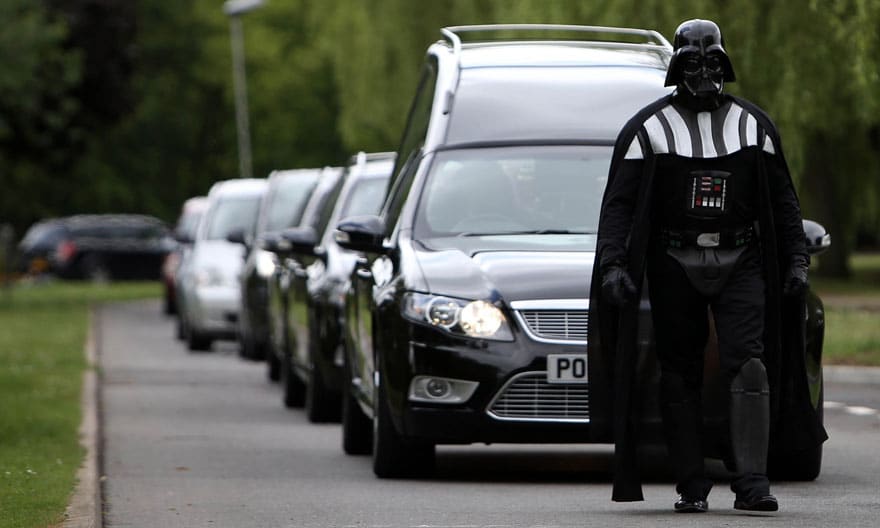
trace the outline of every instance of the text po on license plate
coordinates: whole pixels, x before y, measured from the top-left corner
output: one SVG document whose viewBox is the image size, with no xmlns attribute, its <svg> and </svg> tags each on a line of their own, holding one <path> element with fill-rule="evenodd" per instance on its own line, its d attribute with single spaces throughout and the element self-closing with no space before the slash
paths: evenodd
<svg viewBox="0 0 880 528">
<path fill-rule="evenodd" d="M 548 383 L 584 384 L 588 383 L 587 354 L 555 354 L 547 356 L 547 379 Z"/>
</svg>

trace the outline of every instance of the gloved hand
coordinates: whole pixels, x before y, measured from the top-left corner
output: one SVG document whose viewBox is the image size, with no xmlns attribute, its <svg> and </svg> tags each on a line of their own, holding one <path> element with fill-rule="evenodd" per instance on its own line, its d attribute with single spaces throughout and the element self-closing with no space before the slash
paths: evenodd
<svg viewBox="0 0 880 528">
<path fill-rule="evenodd" d="M 636 293 L 636 288 L 631 278 L 625 269 L 618 265 L 612 265 L 605 270 L 602 277 L 602 292 L 606 300 L 613 305 L 619 307 L 634 298 Z"/>
<path fill-rule="evenodd" d="M 803 255 L 794 255 L 791 260 L 790 266 L 785 275 L 783 286 L 783 294 L 790 297 L 801 296 L 805 291 L 808 284 L 808 273 L 809 263 L 807 258 Z"/>
</svg>

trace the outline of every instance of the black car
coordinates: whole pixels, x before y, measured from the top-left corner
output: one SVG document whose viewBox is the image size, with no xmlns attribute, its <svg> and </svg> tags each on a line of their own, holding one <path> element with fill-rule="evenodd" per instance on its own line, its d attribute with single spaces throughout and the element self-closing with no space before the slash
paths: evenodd
<svg viewBox="0 0 880 528">
<path fill-rule="evenodd" d="M 267 363 L 267 375 L 271 381 L 281 380 L 284 386 L 283 401 L 286 407 L 298 407 L 303 405 L 305 398 L 304 386 L 292 374 L 291 351 L 295 346 L 297 329 L 289 327 L 288 308 L 291 282 L 295 275 L 301 275 L 305 272 L 298 255 L 292 252 L 291 242 L 283 235 L 298 232 L 299 227 L 316 230 L 322 218 L 329 214 L 341 186 L 342 167 L 325 167 L 319 170 L 317 182 L 309 196 L 297 227 L 279 231 L 264 232 L 254 243 L 261 249 L 275 254 L 276 264 L 272 276 L 267 284 L 267 308 L 268 328 L 266 357 Z"/>
<path fill-rule="evenodd" d="M 600 206 L 615 138 L 623 124 L 642 107 L 669 92 L 663 85 L 671 47 L 658 33 L 643 30 L 544 27 L 554 31 L 600 33 L 601 40 L 461 42 L 471 32 L 522 28 L 477 26 L 444 29 L 447 41 L 430 46 L 386 199 L 379 215 L 345 219 L 337 226 L 341 246 L 364 253 L 352 277 L 353 294 L 348 298 L 346 354 L 350 369 L 351 412 L 343 417 L 343 440 L 349 452 L 373 451 L 373 470 L 380 478 L 422 474 L 432 467 L 436 444 L 585 442 L 612 443 L 606 427 L 592 427 L 611 418 L 590 404 L 592 390 L 607 386 L 608 379 L 590 374 L 587 341 L 590 283 Z M 643 298 L 639 367 L 642 439 L 655 444 L 663 442 L 656 397 L 659 374 L 654 360 L 649 303 Z M 727 459 L 725 412 L 715 349 L 710 344 L 707 360 L 705 418 L 707 449 L 718 458 Z M 809 293 L 809 365 L 815 405 L 821 406 L 821 354 L 824 319 L 821 301 Z M 815 478 L 821 461 L 821 447 L 817 453 L 775 453 L 790 477 Z"/>
<path fill-rule="evenodd" d="M 304 385 L 306 415 L 311 422 L 337 421 L 340 417 L 343 373 L 342 330 L 344 326 L 344 300 L 350 285 L 350 277 L 358 258 L 356 253 L 339 248 L 333 236 L 338 220 L 347 216 L 377 213 L 384 197 L 394 158 L 394 153 L 360 153 L 352 158 L 339 183 L 340 189 L 337 198 L 328 204 L 315 229 L 310 226 L 288 231 L 284 234 L 305 273 L 294 273 L 291 279 L 286 307 L 288 327 L 295 330 L 291 333 L 291 364 L 294 377 L 288 378 L 288 384 Z"/>
<path fill-rule="evenodd" d="M 241 297 L 242 307 L 239 322 L 239 336 L 241 355 L 250 359 L 261 360 L 266 358 L 266 349 L 269 343 L 269 283 L 275 271 L 276 263 L 275 255 L 255 245 L 254 241 L 267 232 L 276 232 L 299 225 L 307 202 L 321 176 L 321 169 L 274 170 L 269 176 L 267 190 L 261 202 L 258 218 L 252 233 L 240 233 L 240 242 L 246 245 L 246 259 L 241 274 Z"/>
<path fill-rule="evenodd" d="M 34 276 L 43 274 L 51 271 L 51 256 L 67 234 L 63 220 L 55 218 L 40 221 L 31 225 L 18 245 L 18 260 L 17 271 Z"/>
<path fill-rule="evenodd" d="M 121 214 L 98 214 L 64 217 L 48 225 L 53 231 L 56 242 L 54 250 L 49 254 L 50 270 L 61 278 L 99 280 L 128 279 L 154 280 L 159 278 L 163 260 L 174 247 L 174 241 L 166 225 L 160 220 L 152 216 Z"/>
</svg>

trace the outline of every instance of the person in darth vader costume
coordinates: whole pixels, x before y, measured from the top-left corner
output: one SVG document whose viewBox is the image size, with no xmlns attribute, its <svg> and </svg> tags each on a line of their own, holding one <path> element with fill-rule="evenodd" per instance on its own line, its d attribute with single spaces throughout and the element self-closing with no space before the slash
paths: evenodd
<svg viewBox="0 0 880 528">
<path fill-rule="evenodd" d="M 809 400 L 804 363 L 804 300 L 809 262 L 798 200 L 790 177 L 777 130 L 765 113 L 749 102 L 725 93 L 723 85 L 736 79 L 717 24 L 700 19 L 683 22 L 676 30 L 666 82 L 675 91 L 638 112 L 623 128 L 616 143 L 601 212 L 590 309 L 600 320 L 590 327 L 590 348 L 596 347 L 612 378 L 613 435 L 616 444 L 613 501 L 643 500 L 636 464 L 635 409 L 631 402 L 635 379 L 637 314 L 643 286 L 648 288 L 660 371 L 660 407 L 668 450 L 674 467 L 678 497 L 673 509 L 678 512 L 706 512 L 712 482 L 704 475 L 701 394 L 705 347 L 712 316 L 718 340 L 720 367 L 729 383 L 730 444 L 736 475 L 731 484 L 736 510 L 775 511 L 779 508 L 766 474 L 770 442 L 784 442 L 793 449 L 821 443 L 827 436 Z"/>
</svg>

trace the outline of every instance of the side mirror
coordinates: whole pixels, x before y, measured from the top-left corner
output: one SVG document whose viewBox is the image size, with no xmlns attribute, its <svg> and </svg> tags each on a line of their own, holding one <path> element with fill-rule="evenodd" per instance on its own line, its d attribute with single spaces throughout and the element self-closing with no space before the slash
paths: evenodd
<svg viewBox="0 0 880 528">
<path fill-rule="evenodd" d="M 185 232 L 180 230 L 175 230 L 173 233 L 173 239 L 181 244 L 189 245 L 193 243 L 194 241 L 192 236 Z"/>
<path fill-rule="evenodd" d="M 247 245 L 247 240 L 245 232 L 243 229 L 236 229 L 229 232 L 226 237 L 227 241 L 238 244 Z"/>
<path fill-rule="evenodd" d="M 816 255 L 820 254 L 826 250 L 831 246 L 831 236 L 822 225 L 814 221 L 805 219 L 803 225 L 806 238 L 806 250 L 811 255 Z"/>
<path fill-rule="evenodd" d="M 346 218 L 339 223 L 334 234 L 334 239 L 338 245 L 344 249 L 359 252 L 380 254 L 386 252 L 383 242 L 385 238 L 386 225 L 380 217 L 373 215 L 365 215 Z"/>
<path fill-rule="evenodd" d="M 290 252 L 290 247 L 289 243 L 281 238 L 280 232 L 268 232 L 260 236 L 256 241 L 256 246 L 262 249 L 276 254 Z"/>
<path fill-rule="evenodd" d="M 315 246 L 318 240 L 315 230 L 311 227 L 306 226 L 304 227 L 289 228 L 281 232 L 281 238 L 290 244 L 290 251 L 300 254 L 315 255 Z"/>
</svg>

